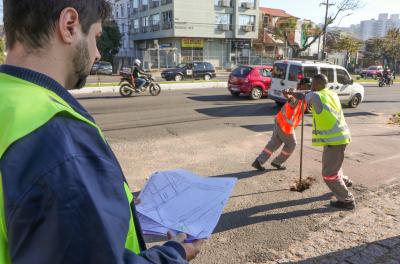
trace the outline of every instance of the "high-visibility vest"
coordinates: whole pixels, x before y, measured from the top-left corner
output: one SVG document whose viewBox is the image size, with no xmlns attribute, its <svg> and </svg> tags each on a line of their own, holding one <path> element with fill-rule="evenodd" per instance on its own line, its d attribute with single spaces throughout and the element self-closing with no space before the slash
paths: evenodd
<svg viewBox="0 0 400 264">
<path fill-rule="evenodd" d="M 276 119 L 280 127 L 285 134 L 292 134 L 295 128 L 300 124 L 302 115 L 302 109 L 306 109 L 306 104 L 304 100 L 299 100 L 299 102 L 296 106 L 295 108 L 292 108 L 289 103 L 286 103 L 276 117 Z M 301 105 L 304 104 L 304 106 Z"/>
<path fill-rule="evenodd" d="M 323 89 L 322 91 L 316 92 L 320 99 L 322 103 L 322 112 L 319 114 L 317 114 L 313 106 L 312 110 L 313 116 L 313 121 L 312 144 L 315 146 L 329 146 L 342 145 L 350 143 L 351 139 L 350 131 L 346 123 L 339 98 L 337 94 L 327 89 Z"/>
<path fill-rule="evenodd" d="M 48 122 L 54 117 L 58 115 L 66 116 L 70 118 L 78 120 L 96 128 L 100 136 L 105 140 L 101 130 L 98 126 L 74 110 L 71 106 L 55 93 L 47 89 L 21 79 L 2 73 L 0 73 L 0 122 L 1 126 L 0 133 L 0 161 L 9 147 L 20 139 L 28 135 Z M 139 240 L 135 225 L 137 220 L 133 218 L 131 207 L 133 196 L 126 182 L 121 181 L 121 188 L 126 192 L 126 207 L 130 212 L 129 229 L 126 235 L 126 239 L 125 248 L 138 255 L 143 247 Z M 11 264 L 9 252 L 4 203 L 4 197 L 1 172 L 0 170 L 0 264 Z"/>
</svg>

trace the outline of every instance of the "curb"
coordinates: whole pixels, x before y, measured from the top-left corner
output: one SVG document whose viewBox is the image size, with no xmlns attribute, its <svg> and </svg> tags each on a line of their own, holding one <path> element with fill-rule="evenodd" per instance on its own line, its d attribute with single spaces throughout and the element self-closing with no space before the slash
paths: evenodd
<svg viewBox="0 0 400 264">
<path fill-rule="evenodd" d="M 193 83 L 171 84 L 160 84 L 162 90 L 167 91 L 178 90 L 182 90 L 205 89 L 210 89 L 227 88 L 227 82 L 214 82 L 210 83 Z M 96 87 L 84 88 L 77 90 L 70 90 L 69 92 L 73 95 L 90 94 L 113 93 L 119 93 L 119 86 L 103 86 L 101 87 Z"/>
</svg>

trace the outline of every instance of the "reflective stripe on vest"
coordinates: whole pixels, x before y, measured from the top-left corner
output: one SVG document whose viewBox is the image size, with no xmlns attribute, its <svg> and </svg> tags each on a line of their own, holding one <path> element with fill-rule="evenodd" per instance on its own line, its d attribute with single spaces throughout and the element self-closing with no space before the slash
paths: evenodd
<svg viewBox="0 0 400 264">
<path fill-rule="evenodd" d="M 319 95 L 323 107 L 322 112 L 318 115 L 313 107 L 313 134 L 312 141 L 314 146 L 340 145 L 347 144 L 351 141 L 350 131 L 345 121 L 343 113 L 338 96 L 333 92 L 325 89 L 316 93 Z"/>
<path fill-rule="evenodd" d="M 94 127 L 98 130 L 100 136 L 105 140 L 104 136 L 98 126 L 78 113 L 66 102 L 55 93 L 47 89 L 6 74 L 0 73 L 0 124 L 2 124 L 2 129 L 0 129 L 0 160 L 9 147 L 20 139 L 28 135 L 45 124 L 57 115 L 63 115 L 78 120 Z M 0 171 L 0 264 L 11 264 L 8 246 L 8 242 L 4 204 L 4 196 Z M 121 182 L 121 188 L 124 188 L 126 195 L 128 208 L 130 212 L 129 229 L 126 238 L 125 248 L 136 254 L 140 254 L 140 245 L 136 230 L 132 212 L 130 207 L 133 197 L 126 182 Z"/>
<path fill-rule="evenodd" d="M 304 101 L 299 100 L 298 102 L 299 102 L 294 109 L 291 107 L 289 103 L 286 103 L 278 114 L 276 118 L 279 125 L 282 131 L 286 134 L 292 134 L 294 129 L 300 124 L 301 120 L 302 103 L 306 104 L 304 102 Z M 304 108 L 305 110 L 305 105 Z"/>
</svg>

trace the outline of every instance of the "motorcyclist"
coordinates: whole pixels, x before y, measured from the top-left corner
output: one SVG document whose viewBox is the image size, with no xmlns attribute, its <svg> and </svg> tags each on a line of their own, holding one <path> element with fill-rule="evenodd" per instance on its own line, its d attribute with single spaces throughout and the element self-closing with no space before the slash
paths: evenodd
<svg viewBox="0 0 400 264">
<path fill-rule="evenodd" d="M 384 70 L 382 75 L 384 79 L 385 83 L 390 84 L 392 76 L 391 71 L 389 67 L 386 67 Z"/>
<path fill-rule="evenodd" d="M 132 76 L 135 78 L 136 86 L 138 90 L 142 90 L 144 85 L 147 83 L 147 79 L 142 77 L 144 76 L 149 77 L 149 74 L 145 73 L 141 66 L 141 62 L 139 59 L 135 59 L 134 62 L 134 64 L 132 70 Z"/>
</svg>

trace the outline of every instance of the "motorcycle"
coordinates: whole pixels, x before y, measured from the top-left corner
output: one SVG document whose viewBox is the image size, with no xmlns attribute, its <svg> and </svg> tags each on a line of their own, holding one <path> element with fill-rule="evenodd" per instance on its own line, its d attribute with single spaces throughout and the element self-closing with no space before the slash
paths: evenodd
<svg viewBox="0 0 400 264">
<path fill-rule="evenodd" d="M 393 77 L 394 76 L 380 76 L 379 81 L 379 87 L 389 86 L 389 87 L 394 84 Z"/>
<path fill-rule="evenodd" d="M 121 75 L 121 79 L 119 84 L 120 88 L 119 91 L 121 96 L 126 97 L 130 97 L 134 93 L 140 94 L 143 93 L 148 90 L 152 96 L 158 96 L 161 92 L 161 87 L 155 80 L 152 76 L 147 77 L 145 85 L 140 89 L 136 86 L 136 84 L 135 79 L 131 77 L 133 76 L 130 74 L 126 74 L 122 73 Z"/>
</svg>

